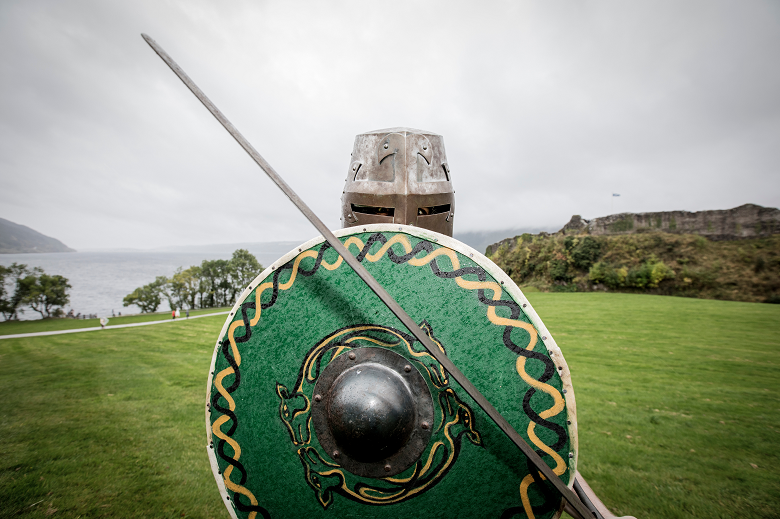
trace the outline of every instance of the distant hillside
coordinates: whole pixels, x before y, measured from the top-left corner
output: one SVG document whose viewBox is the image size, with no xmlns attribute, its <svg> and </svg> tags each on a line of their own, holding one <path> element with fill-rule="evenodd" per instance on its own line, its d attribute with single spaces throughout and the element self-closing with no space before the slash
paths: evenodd
<svg viewBox="0 0 780 519">
<path fill-rule="evenodd" d="M 63 252 L 76 252 L 58 240 L 44 235 L 28 227 L 0 218 L 0 253 L 6 254 L 17 253 L 40 253 Z"/>
</svg>

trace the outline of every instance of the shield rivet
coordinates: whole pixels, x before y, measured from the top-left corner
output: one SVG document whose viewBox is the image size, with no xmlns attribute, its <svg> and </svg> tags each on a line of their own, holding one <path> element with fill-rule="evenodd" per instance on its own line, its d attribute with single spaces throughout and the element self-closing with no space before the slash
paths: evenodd
<svg viewBox="0 0 780 519">
<path fill-rule="evenodd" d="M 319 394 L 318 394 L 314 396 L 314 400 L 317 402 L 320 402 L 322 400 L 322 396 Z"/>
<path fill-rule="evenodd" d="M 422 421 L 421 426 L 423 429 L 428 429 L 430 426 L 428 422 L 423 422 Z"/>
<path fill-rule="evenodd" d="M 351 352 L 348 354 L 348 358 L 351 360 L 355 360 L 356 356 L 357 355 L 353 352 Z"/>
<path fill-rule="evenodd" d="M 340 456 L 340 455 L 339 451 L 335 450 L 337 451 L 333 451 L 332 456 L 334 459 L 338 459 Z"/>
<path fill-rule="evenodd" d="M 388 464 L 387 463 L 384 467 L 385 472 L 390 472 L 391 468 L 392 467 Z"/>
<path fill-rule="evenodd" d="M 408 373 L 411 372 L 411 368 L 412 369 L 410 365 L 405 365 L 404 367 L 404 371 Z"/>
</svg>

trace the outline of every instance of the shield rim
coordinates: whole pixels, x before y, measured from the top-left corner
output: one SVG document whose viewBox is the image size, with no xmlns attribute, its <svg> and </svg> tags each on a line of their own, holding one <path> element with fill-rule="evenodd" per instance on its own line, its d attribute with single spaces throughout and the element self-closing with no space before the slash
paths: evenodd
<svg viewBox="0 0 780 519">
<path fill-rule="evenodd" d="M 522 305 L 523 311 L 537 330 L 542 341 L 555 365 L 561 368 L 558 372 L 565 395 L 564 399 L 567 415 L 567 428 L 572 456 L 568 461 L 571 477 L 567 487 L 573 488 L 579 455 L 578 434 L 575 394 L 571 380 L 571 373 L 561 350 L 530 302 L 512 279 L 488 257 L 462 242 L 452 237 L 419 227 L 397 224 L 366 224 L 339 229 L 332 233 L 338 238 L 369 232 L 400 232 L 444 246 L 468 257 L 490 274 L 514 300 Z M 225 334 L 244 300 L 253 292 L 256 287 L 279 267 L 284 265 L 306 250 L 326 241 L 322 235 L 318 235 L 283 255 L 260 273 L 244 290 L 237 299 L 226 320 L 217 338 L 211 360 L 206 388 L 205 421 L 207 436 L 207 451 L 211 468 L 222 499 L 232 519 L 239 519 L 232 504 L 221 476 L 213 446 L 213 442 L 210 417 L 210 399 L 216 362 L 220 349 L 220 340 Z"/>
</svg>

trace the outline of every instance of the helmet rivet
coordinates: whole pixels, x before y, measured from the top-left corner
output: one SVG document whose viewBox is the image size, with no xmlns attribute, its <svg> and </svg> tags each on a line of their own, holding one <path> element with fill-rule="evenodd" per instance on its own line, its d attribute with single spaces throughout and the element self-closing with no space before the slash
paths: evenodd
<svg viewBox="0 0 780 519">
<path fill-rule="evenodd" d="M 388 149 L 389 147 L 388 143 L 385 143 L 383 147 L 385 148 L 383 149 Z"/>
<path fill-rule="evenodd" d="M 424 145 L 423 148 L 423 150 L 427 150 L 428 149 L 427 146 Z"/>
</svg>

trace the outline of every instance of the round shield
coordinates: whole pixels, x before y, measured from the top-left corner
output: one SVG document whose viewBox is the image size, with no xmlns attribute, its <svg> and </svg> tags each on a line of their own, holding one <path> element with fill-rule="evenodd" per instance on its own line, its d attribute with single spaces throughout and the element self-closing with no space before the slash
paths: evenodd
<svg viewBox="0 0 780 519">
<path fill-rule="evenodd" d="M 563 499 L 530 462 L 321 237 L 299 246 L 261 273 L 242 294 L 223 327 L 214 352 L 208 382 L 206 413 L 209 458 L 222 498 L 233 518 L 338 517 L 416 518 L 435 517 L 558 518 Z M 343 229 L 335 234 L 566 484 L 573 485 L 577 455 L 576 413 L 569 371 L 559 348 L 518 287 L 491 260 L 457 240 L 415 227 L 381 224 Z"/>
</svg>

